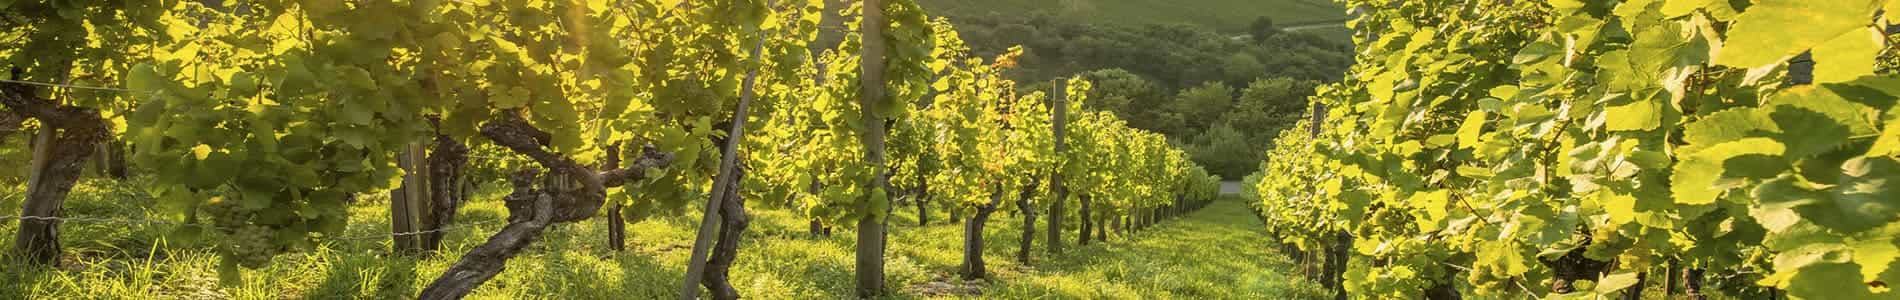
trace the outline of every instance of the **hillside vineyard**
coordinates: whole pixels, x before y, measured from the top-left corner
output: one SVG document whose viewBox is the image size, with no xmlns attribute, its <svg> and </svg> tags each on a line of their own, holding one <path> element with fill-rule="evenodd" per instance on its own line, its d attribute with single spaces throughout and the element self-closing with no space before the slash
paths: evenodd
<svg viewBox="0 0 1900 300">
<path fill-rule="evenodd" d="M 855 229 L 855 295 L 885 296 L 886 229 L 899 199 L 971 216 L 963 277 L 984 278 L 982 221 L 999 208 L 1024 216 L 1023 260 L 1027 261 L 1035 216 L 1045 214 L 1089 224 L 1146 224 L 1199 207 L 1215 198 L 1218 182 L 1157 134 L 1126 127 L 1112 115 L 1082 109 L 1090 82 L 1059 77 L 1054 91 L 1022 91 L 1001 76 L 1021 51 L 990 58 L 972 57 L 947 21 L 930 18 L 911 0 L 869 0 L 842 8 L 843 27 L 823 26 L 820 0 L 669 0 L 69 1 L 0 0 L 0 68 L 8 72 L 0 90 L 5 133 L 35 133 L 22 197 L 17 238 L 8 258 L 26 262 L 21 268 L 49 268 L 61 264 L 65 202 L 94 156 L 119 150 L 155 200 L 151 222 L 173 224 L 164 234 L 166 248 L 214 252 L 224 284 L 243 283 L 245 270 L 269 267 L 279 256 L 331 248 L 351 223 L 389 221 L 392 254 L 461 256 L 415 295 L 425 299 L 461 298 L 482 286 L 559 225 L 610 218 L 610 248 L 622 249 L 629 222 L 678 216 L 702 217 L 679 296 L 730 299 L 745 295 L 727 280 L 748 223 L 747 204 L 794 212 L 828 234 L 832 226 Z M 500 183 L 506 224 L 459 253 L 447 253 L 442 241 L 461 208 L 478 202 L 473 185 Z M 388 216 L 354 213 L 359 200 L 386 195 Z M 821 31 L 846 34 L 836 45 L 812 44 Z M 1062 194 L 1081 200 L 1081 213 L 1064 210 Z M 1052 237 L 1066 228 L 1051 222 Z"/>
</svg>

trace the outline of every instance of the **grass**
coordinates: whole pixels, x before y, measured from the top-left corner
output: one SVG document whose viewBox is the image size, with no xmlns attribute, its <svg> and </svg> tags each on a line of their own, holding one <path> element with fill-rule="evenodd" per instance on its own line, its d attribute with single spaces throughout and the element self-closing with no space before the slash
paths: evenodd
<svg viewBox="0 0 1900 300">
<path fill-rule="evenodd" d="M 1062 18 L 1081 22 L 1131 25 L 1184 23 L 1201 25 L 1215 30 L 1241 32 L 1258 17 L 1265 16 L 1284 26 L 1304 23 L 1341 21 L 1346 18 L 1345 9 L 1331 0 L 920 0 L 919 3 L 932 11 L 949 13 L 949 15 L 1020 14 L 1028 12 L 1043 12 Z"/>
<path fill-rule="evenodd" d="M 894 298 L 1217 299 L 1313 299 L 1322 294 L 1316 285 L 1285 273 L 1292 265 L 1282 255 L 1268 251 L 1259 224 L 1237 200 L 1228 199 L 1190 215 L 1129 236 L 1113 236 L 1111 243 L 1077 247 L 1058 254 L 1039 252 L 1033 267 L 1011 260 L 1020 229 L 1017 217 L 1000 213 L 991 221 L 986 252 L 993 277 L 978 294 L 933 294 L 924 287 L 933 282 L 951 282 L 960 257 L 961 227 L 939 222 L 916 227 L 914 214 L 902 211 L 893 221 L 886 276 Z M 412 297 L 464 253 L 503 225 L 497 222 L 448 234 L 444 255 L 422 258 L 388 254 L 388 239 L 333 241 L 317 249 L 280 256 L 267 268 L 242 271 L 243 282 L 226 286 L 217 280 L 218 257 L 198 247 L 169 244 L 163 237 L 169 225 L 77 223 L 62 224 L 65 253 L 61 267 L 50 269 L 23 265 L 6 258 L 0 265 L 0 299 L 83 298 L 196 299 L 214 298 L 257 299 L 396 299 Z M 509 263 L 508 269 L 472 294 L 471 299 L 650 299 L 675 297 L 698 216 L 677 216 L 630 224 L 628 252 L 614 253 L 604 246 L 604 218 L 553 227 L 542 240 Z M 806 221 L 785 210 L 753 208 L 754 222 L 745 239 L 732 281 L 746 297 L 761 299 L 833 299 L 850 297 L 853 287 L 853 233 L 846 228 L 827 238 L 814 238 L 805 233 Z M 137 180 L 126 183 L 85 179 L 67 203 L 66 215 L 138 219 L 159 218 Z M 344 236 L 371 235 L 387 232 L 387 203 L 380 197 L 370 195 L 351 207 L 352 222 Z M 487 189 L 461 213 L 460 223 L 505 219 L 496 189 Z M 18 222 L 0 220 L 0 232 L 11 236 Z M 0 195 L 18 195 L 19 186 L 0 186 Z M 17 208 L 17 198 L 0 200 L 0 207 Z"/>
</svg>

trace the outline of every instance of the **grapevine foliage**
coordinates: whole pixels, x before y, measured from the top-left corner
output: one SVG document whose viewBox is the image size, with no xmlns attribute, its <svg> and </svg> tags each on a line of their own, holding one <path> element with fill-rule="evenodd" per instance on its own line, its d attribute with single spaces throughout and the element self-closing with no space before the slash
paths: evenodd
<svg viewBox="0 0 1900 300">
<path fill-rule="evenodd" d="M 0 1 L 0 40 L 27 40 L 0 46 L 0 67 L 21 73 L 12 79 L 122 88 L 114 93 L 61 90 L 45 93 L 69 105 L 98 108 L 134 146 L 133 163 L 152 171 L 161 209 L 194 225 L 179 227 L 169 240 L 212 249 L 223 257 L 225 278 L 234 278 L 239 267 L 261 267 L 282 253 L 315 247 L 345 231 L 353 197 L 398 187 L 405 172 L 394 163 L 402 150 L 443 137 L 500 160 L 480 160 L 472 174 L 492 181 L 516 168 L 545 168 L 554 188 L 578 182 L 588 192 L 517 190 L 518 194 L 561 195 L 559 211 L 552 223 L 589 218 L 602 201 L 626 203 L 630 220 L 675 213 L 706 198 L 719 160 L 718 143 L 744 88 L 756 89 L 754 137 L 744 145 L 745 193 L 826 221 L 885 217 L 892 197 L 867 183 L 891 175 L 898 186 L 931 186 L 958 209 L 987 204 L 998 189 L 1016 189 L 1061 171 L 1078 192 L 1093 195 L 1104 216 L 1126 216 L 1213 197 L 1218 182 L 1158 134 L 1132 129 L 1109 113 L 1082 110 L 1089 83 L 1071 78 L 1067 86 L 1070 151 L 1054 150 L 1051 102 L 1043 91 L 1023 94 L 1001 73 L 1014 65 L 1019 49 L 989 61 L 972 57 L 947 20 L 930 20 L 913 0 L 885 1 L 885 7 L 844 9 L 853 20 L 861 9 L 883 9 L 888 24 L 845 23 L 849 33 L 861 26 L 885 26 L 881 37 L 848 36 L 840 46 L 814 53 L 807 44 L 818 36 L 822 2 L 815 0 L 590 0 L 586 1 L 490 0 L 342 1 L 328 0 L 190 1 Z M 865 37 L 884 40 L 887 98 L 873 99 L 894 133 L 893 153 L 886 165 L 866 165 L 859 94 L 859 50 Z M 643 171 L 639 181 L 605 180 L 592 169 L 612 157 L 640 157 L 662 151 L 670 167 Z"/>
<path fill-rule="evenodd" d="M 1322 121 L 1282 133 L 1254 189 L 1270 229 L 1306 249 L 1334 246 L 1351 248 L 1343 285 L 1350 295 L 1377 298 L 1423 297 L 1419 291 L 1442 287 L 1489 299 L 1528 295 L 1586 298 L 1632 292 L 1642 276 L 1674 260 L 1744 284 L 1723 285 L 1724 294 L 1764 298 L 1771 287 L 1797 299 L 1866 299 L 1895 297 L 1888 284 L 1900 281 L 1894 237 L 1900 235 L 1900 140 L 1900 79 L 1879 61 L 1895 50 L 1887 31 L 1900 1 L 1657 1 L 1348 1 L 1363 13 L 1350 24 L 1358 29 L 1359 61 L 1343 82 L 1322 87 L 1311 102 L 1326 108 Z M 1351 234 L 1350 245 L 1334 245 L 1333 233 Z"/>
</svg>

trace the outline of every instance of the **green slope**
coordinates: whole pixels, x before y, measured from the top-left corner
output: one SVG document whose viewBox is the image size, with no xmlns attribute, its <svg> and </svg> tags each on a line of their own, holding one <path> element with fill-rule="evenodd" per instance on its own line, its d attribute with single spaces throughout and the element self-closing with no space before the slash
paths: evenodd
<svg viewBox="0 0 1900 300">
<path fill-rule="evenodd" d="M 1154 24 L 1183 23 L 1197 24 L 1224 31 L 1241 30 L 1259 16 L 1271 17 L 1278 24 L 1296 24 L 1342 20 L 1346 18 L 1345 9 L 1330 0 L 919 0 L 920 4 L 933 11 L 950 16 L 968 16 L 990 14 L 1019 14 L 1029 12 L 1043 12 L 1073 21 L 1107 24 Z"/>
</svg>

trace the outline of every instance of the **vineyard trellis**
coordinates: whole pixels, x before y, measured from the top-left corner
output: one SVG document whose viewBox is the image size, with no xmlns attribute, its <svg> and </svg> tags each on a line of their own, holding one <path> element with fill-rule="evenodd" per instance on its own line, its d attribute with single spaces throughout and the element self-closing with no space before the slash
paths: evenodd
<svg viewBox="0 0 1900 300">
<path fill-rule="evenodd" d="M 0 4 L 0 23 L 0 37 L 25 40 L 0 47 L 0 67 L 10 71 L 0 86 L 6 113 L 37 121 L 41 131 L 22 214 L 0 217 L 21 223 L 16 251 L 45 265 L 59 263 L 58 224 L 144 224 L 201 230 L 205 237 L 173 245 L 217 254 L 223 280 L 272 262 L 270 258 L 343 240 L 393 239 L 392 252 L 427 255 L 442 234 L 506 222 L 420 292 L 419 299 L 460 298 L 491 278 L 550 227 L 591 219 L 605 209 L 611 228 L 657 216 L 684 215 L 691 204 L 734 205 L 706 213 L 700 238 L 717 237 L 704 271 L 683 280 L 681 296 L 692 297 L 701 283 L 722 299 L 740 295 L 723 281 L 742 236 L 745 198 L 795 210 L 816 224 L 854 224 L 858 231 L 858 289 L 861 296 L 884 294 L 885 227 L 897 199 L 939 202 L 954 215 L 997 208 L 1011 189 L 1018 213 L 1080 220 L 1105 238 L 1108 219 L 1127 231 L 1211 202 L 1217 181 L 1157 134 L 1128 128 L 1111 114 L 1081 110 L 1087 82 L 1064 78 L 1052 110 L 1043 92 L 1018 95 L 1015 83 L 1001 77 L 1021 51 L 988 60 L 971 56 L 947 21 L 930 19 L 913 0 L 869 1 L 866 6 L 828 7 L 816 0 L 741 1 L 178 1 L 145 2 L 14 1 Z M 127 153 L 134 168 L 148 175 L 159 219 L 59 215 L 83 162 L 96 153 Z M 505 184 L 507 220 L 455 222 L 456 210 L 468 201 L 469 180 Z M 390 233 L 343 236 L 357 194 L 390 192 Z M 1066 191 L 1082 195 L 1084 212 L 1073 215 L 1038 181 L 1060 175 Z M 807 48 L 823 26 L 856 32 L 837 45 Z M 823 25 L 825 10 L 837 12 L 844 25 Z M 1050 142 L 1056 134 L 1077 140 L 1060 149 Z M 1063 229 L 1056 220 L 1049 229 L 1050 243 L 1059 240 Z M 980 246 L 982 221 L 972 219 L 973 239 Z M 938 188 L 899 190 L 892 181 Z M 1051 128 L 1051 118 L 1073 121 L 1073 126 Z M 766 150 L 804 155 L 747 155 Z"/>
</svg>

